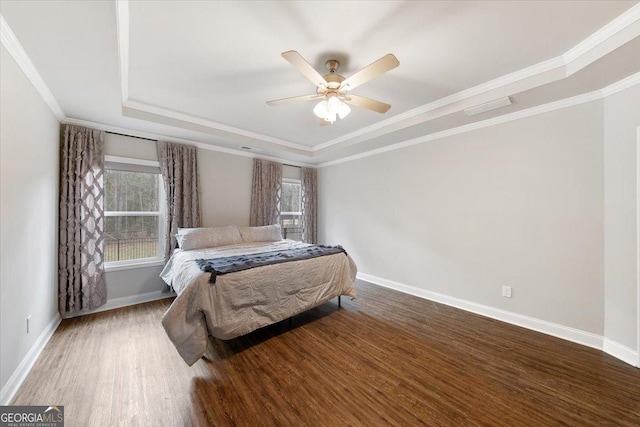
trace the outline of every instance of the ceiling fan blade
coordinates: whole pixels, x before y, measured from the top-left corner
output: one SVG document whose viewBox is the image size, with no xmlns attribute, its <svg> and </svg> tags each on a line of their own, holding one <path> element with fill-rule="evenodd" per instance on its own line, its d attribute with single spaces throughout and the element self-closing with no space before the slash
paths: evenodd
<svg viewBox="0 0 640 427">
<path fill-rule="evenodd" d="M 351 90 L 386 72 L 398 66 L 399 62 L 393 54 L 388 54 L 368 65 L 347 78 L 341 83 L 340 88 L 343 89 Z"/>
<path fill-rule="evenodd" d="M 346 103 L 358 107 L 367 109 L 375 112 L 382 113 L 386 113 L 390 109 L 391 105 L 364 97 L 356 95 L 350 94 L 342 100 Z"/>
<path fill-rule="evenodd" d="M 267 104 L 271 106 L 276 106 L 296 102 L 313 100 L 324 97 L 321 95 L 314 94 L 312 95 L 306 95 L 286 98 L 268 101 L 267 100 Z"/>
<path fill-rule="evenodd" d="M 310 81 L 316 86 L 326 86 L 328 85 L 325 79 L 296 51 L 290 51 L 284 52 L 280 55 L 290 63 Z"/>
</svg>

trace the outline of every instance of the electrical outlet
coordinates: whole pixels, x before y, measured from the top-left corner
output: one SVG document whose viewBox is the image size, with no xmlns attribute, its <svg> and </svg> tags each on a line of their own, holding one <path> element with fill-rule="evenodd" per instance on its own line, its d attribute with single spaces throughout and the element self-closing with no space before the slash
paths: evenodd
<svg viewBox="0 0 640 427">
<path fill-rule="evenodd" d="M 30 332 L 30 326 L 31 320 L 31 316 L 28 316 L 26 320 L 27 326 L 27 334 L 31 333 Z"/>
<path fill-rule="evenodd" d="M 509 286 L 502 286 L 502 296 L 507 298 L 511 298 L 512 296 L 512 288 Z"/>
</svg>

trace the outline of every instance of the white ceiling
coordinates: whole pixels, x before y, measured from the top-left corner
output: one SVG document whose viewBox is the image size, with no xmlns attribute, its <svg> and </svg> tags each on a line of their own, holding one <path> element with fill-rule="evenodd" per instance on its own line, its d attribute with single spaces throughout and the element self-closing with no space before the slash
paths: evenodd
<svg viewBox="0 0 640 427">
<path fill-rule="evenodd" d="M 637 1 L 350 1 L 246 2 L 228 1 L 6 1 L 0 1 L 0 12 L 68 119 L 236 149 L 247 144 L 262 154 L 310 164 L 317 164 L 490 118 L 597 90 L 640 71 L 640 8 Z M 341 61 L 340 74 L 349 75 L 387 53 L 394 53 L 401 66 L 355 89 L 354 93 L 392 104 L 391 110 L 384 115 L 355 108 L 345 120 L 321 128 L 312 112 L 313 102 L 270 107 L 264 101 L 313 93 L 315 87 L 280 56 L 281 51 L 296 50 L 324 75 L 324 62 L 332 57 Z M 461 110 L 502 96 L 511 96 L 515 105 L 469 119 Z"/>
</svg>

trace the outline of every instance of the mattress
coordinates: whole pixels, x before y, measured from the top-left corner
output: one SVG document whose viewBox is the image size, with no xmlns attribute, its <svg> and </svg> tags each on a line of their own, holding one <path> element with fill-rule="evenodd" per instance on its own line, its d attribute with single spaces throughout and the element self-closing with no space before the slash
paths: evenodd
<svg viewBox="0 0 640 427">
<path fill-rule="evenodd" d="M 162 323 L 169 337 L 186 363 L 192 365 L 205 353 L 209 336 L 225 340 L 234 338 L 287 318 L 322 304 L 339 295 L 355 297 L 354 281 L 357 270 L 352 258 L 344 253 L 340 253 L 313 258 L 258 267 L 219 276 L 215 283 L 209 283 L 210 273 L 202 272 L 196 263 L 196 259 L 208 259 L 291 249 L 310 246 L 304 243 L 288 240 L 274 242 L 263 242 L 185 251 L 177 249 L 161 273 L 161 277 L 176 292 L 177 297 L 163 316 Z"/>
</svg>

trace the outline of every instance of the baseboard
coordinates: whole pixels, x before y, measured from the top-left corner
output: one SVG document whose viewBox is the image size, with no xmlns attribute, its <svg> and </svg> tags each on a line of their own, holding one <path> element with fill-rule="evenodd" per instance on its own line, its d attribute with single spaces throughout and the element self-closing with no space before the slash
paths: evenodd
<svg viewBox="0 0 640 427">
<path fill-rule="evenodd" d="M 603 346 L 602 350 L 608 354 L 636 367 L 640 367 L 638 364 L 638 352 L 617 342 L 611 340 L 607 338 L 603 338 Z"/>
<path fill-rule="evenodd" d="M 535 318 L 480 304 L 438 293 L 359 272 L 356 278 L 375 284 L 415 296 L 447 305 L 477 314 L 488 317 L 573 342 L 603 351 L 631 365 L 636 366 L 638 359 L 638 353 L 627 347 L 599 335 Z"/>
<path fill-rule="evenodd" d="M 77 312 L 66 314 L 62 318 L 71 318 L 96 313 L 129 306 L 153 301 L 168 298 L 175 297 L 176 293 L 159 290 L 147 293 L 111 299 L 107 300 L 106 304 L 96 309 L 90 310 L 84 310 Z"/>
<path fill-rule="evenodd" d="M 30 371 L 44 348 L 61 322 L 62 318 L 58 314 L 39 336 L 36 341 L 18 367 L 14 372 L 0 392 L 0 405 L 4 406 L 9 405 L 15 394 Z M 174 292 L 155 291 L 148 293 L 130 296 L 111 299 L 103 306 L 94 310 L 86 310 L 63 316 L 65 319 L 114 309 L 176 296 Z"/>
<path fill-rule="evenodd" d="M 61 322 L 61 318 L 58 313 L 53 320 L 49 323 L 37 339 L 22 361 L 16 369 L 0 392 L 0 405 L 5 406 L 9 405 L 15 394 L 32 368 L 44 348 Z"/>
</svg>

